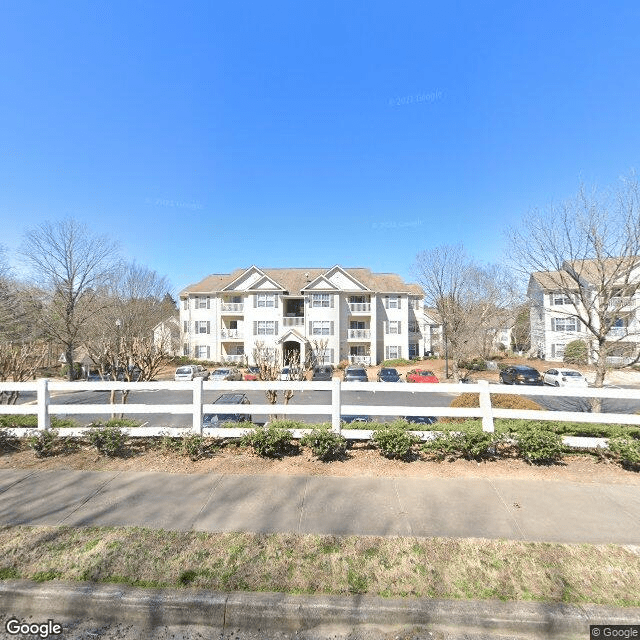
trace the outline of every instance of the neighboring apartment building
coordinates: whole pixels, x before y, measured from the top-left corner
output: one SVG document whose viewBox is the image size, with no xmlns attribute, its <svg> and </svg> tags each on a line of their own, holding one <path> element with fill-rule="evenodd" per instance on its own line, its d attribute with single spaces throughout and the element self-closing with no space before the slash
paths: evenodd
<svg viewBox="0 0 640 640">
<path fill-rule="evenodd" d="M 335 266 L 331 268 L 263 269 L 253 266 L 227 274 L 215 274 L 185 288 L 180 294 L 180 321 L 182 353 L 199 359 L 253 364 L 253 352 L 257 342 L 284 353 L 298 351 L 302 362 L 321 345 L 325 348 L 317 355 L 322 362 L 336 365 L 344 360 L 354 363 L 377 364 L 386 359 L 422 356 L 425 350 L 422 315 L 423 311 L 423 291 L 418 285 L 405 283 L 398 275 L 373 273 L 368 269 Z"/>
<path fill-rule="evenodd" d="M 594 263 L 585 260 L 573 264 L 565 263 L 564 270 L 533 273 L 530 278 L 528 292 L 531 303 L 530 315 L 531 345 L 532 354 L 552 361 L 563 361 L 566 344 L 579 338 L 590 344 L 594 335 L 585 329 L 583 319 L 588 317 L 584 306 L 579 303 L 579 296 L 570 292 L 579 290 L 576 280 L 567 273 L 570 269 L 579 274 L 580 287 L 587 293 L 587 299 L 595 300 L 595 293 L 588 297 L 589 292 L 595 292 L 602 277 Z M 638 311 L 640 269 L 629 282 L 626 287 L 613 285 L 608 289 L 611 329 L 607 335 L 609 364 L 625 364 L 631 360 L 631 354 L 636 353 L 640 340 L 640 326 Z M 630 281 L 636 283 L 629 286 Z"/>
</svg>

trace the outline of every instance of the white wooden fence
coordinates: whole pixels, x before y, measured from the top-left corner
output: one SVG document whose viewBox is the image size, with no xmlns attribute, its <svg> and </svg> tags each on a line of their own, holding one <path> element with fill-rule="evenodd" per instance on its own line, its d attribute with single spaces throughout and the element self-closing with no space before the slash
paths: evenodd
<svg viewBox="0 0 640 640">
<path fill-rule="evenodd" d="M 342 428 L 341 415 L 391 416 L 445 416 L 482 419 L 483 430 L 493 432 L 495 418 L 503 418 L 636 425 L 640 425 L 640 415 L 624 413 L 603 413 L 499 409 L 492 406 L 491 393 L 579 398 L 608 398 L 640 400 L 640 390 L 604 388 L 556 388 L 497 385 L 482 381 L 472 384 L 407 384 L 342 382 L 338 377 L 329 382 L 289 382 L 285 381 L 251 382 L 204 381 L 199 377 L 192 382 L 161 381 L 157 382 L 71 382 L 43 379 L 23 383 L 0 382 L 0 391 L 36 392 L 36 401 L 32 403 L 0 406 L 0 414 L 38 415 L 38 429 L 50 429 L 51 415 L 120 414 L 131 416 L 143 414 L 191 415 L 191 428 L 165 427 L 139 427 L 128 431 L 131 436 L 183 435 L 190 431 L 214 437 L 241 437 L 247 429 L 203 427 L 203 413 L 238 413 L 290 415 L 324 415 L 331 423 L 332 429 L 348 439 L 370 439 L 372 430 Z M 82 391 L 128 390 L 133 391 L 191 391 L 191 401 L 178 404 L 81 404 L 52 402 L 52 394 Z M 204 392 L 256 391 L 269 389 L 330 392 L 330 402 L 321 404 L 281 404 L 221 405 L 202 402 Z M 409 399 L 416 394 L 431 393 L 461 394 L 479 392 L 480 406 L 476 408 L 453 408 L 449 406 L 414 406 Z M 395 405 L 343 404 L 342 391 L 367 392 L 373 394 L 380 392 L 401 392 L 407 395 L 408 402 Z M 566 444 L 577 447 L 606 446 L 606 438 L 564 437 Z M 65 435 L 80 435 L 86 431 L 86 427 L 64 429 Z M 24 436 L 32 430 L 24 428 L 15 428 L 10 431 L 17 436 Z M 432 437 L 432 430 L 414 432 L 425 438 Z M 299 437 L 305 430 L 294 430 L 294 437 Z"/>
</svg>

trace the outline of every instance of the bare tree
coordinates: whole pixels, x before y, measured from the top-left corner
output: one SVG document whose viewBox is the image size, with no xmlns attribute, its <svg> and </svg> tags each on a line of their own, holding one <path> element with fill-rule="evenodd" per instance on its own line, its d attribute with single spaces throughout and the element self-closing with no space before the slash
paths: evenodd
<svg viewBox="0 0 640 640">
<path fill-rule="evenodd" d="M 145 381 L 154 379 L 162 367 L 170 359 L 171 345 L 166 343 L 167 336 L 161 336 L 158 342 L 153 340 L 153 328 L 160 322 L 175 312 L 175 303 L 168 293 L 170 286 L 166 278 L 151 269 L 134 263 L 119 265 L 102 292 L 103 300 L 100 312 L 95 316 L 91 332 L 87 334 L 84 343 L 91 358 L 99 369 L 102 377 L 114 380 Z M 122 403 L 126 403 L 130 391 L 125 390 L 120 393 Z M 112 390 L 110 402 L 115 403 L 117 393 Z"/>
<path fill-rule="evenodd" d="M 16 344 L 5 342 L 0 342 L 0 381 L 23 382 L 35 378 L 38 370 L 43 364 L 46 353 L 46 347 L 41 344 L 37 345 L 32 343 L 22 344 Z M 0 404 L 15 404 L 19 396 L 18 390 L 0 392 Z"/>
<path fill-rule="evenodd" d="M 482 354 L 488 341 L 492 344 L 497 332 L 508 321 L 518 297 L 515 282 L 504 269 L 496 265 L 481 266 L 467 256 L 462 245 L 445 245 L 420 253 L 414 266 L 414 272 L 425 293 L 425 300 L 428 305 L 436 309 L 443 323 L 443 337 L 451 357 L 453 378 L 456 382 L 460 380 L 460 362 Z"/>
<path fill-rule="evenodd" d="M 33 279 L 40 286 L 40 294 L 35 296 L 34 306 L 39 312 L 39 321 L 44 331 L 62 344 L 69 368 L 69 379 L 73 380 L 73 354 L 87 328 L 102 307 L 100 292 L 112 272 L 117 256 L 116 245 L 106 237 L 94 235 L 82 224 L 71 218 L 56 222 L 47 222 L 26 232 L 21 252 L 31 270 Z"/>
<path fill-rule="evenodd" d="M 541 311 L 548 306 L 544 296 L 556 295 L 558 304 L 552 308 L 555 316 L 576 319 L 573 339 L 586 336 L 590 349 L 590 357 L 596 368 L 595 387 L 602 387 L 610 359 L 625 365 L 637 363 L 640 358 L 640 327 L 637 315 L 637 294 L 640 289 L 640 197 L 637 179 L 632 176 L 624 180 L 614 189 L 602 192 L 581 187 L 576 197 L 558 205 L 551 205 L 546 210 L 529 212 L 518 228 L 509 230 L 510 250 L 514 268 L 530 275 L 537 297 L 533 301 L 532 313 Z M 594 410 L 600 410 L 600 401 L 594 402 Z"/>
<path fill-rule="evenodd" d="M 288 351 L 282 354 L 278 348 L 268 346 L 263 342 L 256 342 L 253 351 L 253 358 L 259 370 L 260 380 L 272 381 L 279 380 L 283 365 L 289 368 L 289 379 L 295 381 L 306 380 L 308 374 L 318 361 L 323 361 L 329 343 L 325 340 L 311 342 L 307 349 L 305 359 L 301 362 L 300 351 Z M 269 389 L 264 392 L 269 404 L 277 404 L 278 396 L 278 390 Z M 283 390 L 283 404 L 288 404 L 294 394 L 294 390 Z"/>
</svg>

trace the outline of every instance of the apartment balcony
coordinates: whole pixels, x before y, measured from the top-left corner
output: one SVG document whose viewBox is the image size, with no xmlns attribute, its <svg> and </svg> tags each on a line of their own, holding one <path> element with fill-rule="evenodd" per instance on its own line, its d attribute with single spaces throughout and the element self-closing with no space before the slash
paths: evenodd
<svg viewBox="0 0 640 640">
<path fill-rule="evenodd" d="M 348 329 L 348 333 L 347 336 L 348 340 L 370 340 L 371 336 L 371 329 Z"/>
<path fill-rule="evenodd" d="M 628 335 L 628 327 L 613 327 L 608 331 L 607 337 L 612 338 L 619 338 L 624 337 Z"/>
<path fill-rule="evenodd" d="M 619 311 L 624 309 L 627 310 L 634 305 L 634 297 L 613 297 L 609 299 L 607 310 L 610 311 Z"/>
<path fill-rule="evenodd" d="M 284 317 L 282 321 L 283 327 L 300 327 L 304 326 L 304 316 L 295 316 L 293 317 Z"/>
<path fill-rule="evenodd" d="M 222 313 L 243 313 L 243 303 L 222 303 L 221 308 Z"/>
<path fill-rule="evenodd" d="M 239 329 L 232 329 L 222 328 L 220 332 L 220 336 L 222 340 L 243 340 L 243 331 Z"/>
<path fill-rule="evenodd" d="M 245 359 L 245 355 L 241 354 L 243 355 L 224 355 L 222 356 L 223 360 L 225 363 L 240 364 L 244 363 Z"/>
<path fill-rule="evenodd" d="M 370 366 L 371 364 L 371 355 L 348 355 L 349 364 L 357 364 L 361 365 Z"/>
<path fill-rule="evenodd" d="M 348 303 L 350 314 L 371 314 L 371 303 L 354 303 L 350 302 Z"/>
</svg>

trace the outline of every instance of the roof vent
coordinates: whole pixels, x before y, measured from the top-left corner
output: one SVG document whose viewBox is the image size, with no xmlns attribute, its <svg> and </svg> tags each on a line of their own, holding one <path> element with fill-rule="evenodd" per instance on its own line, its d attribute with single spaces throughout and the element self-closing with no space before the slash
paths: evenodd
<svg viewBox="0 0 640 640">
<path fill-rule="evenodd" d="M 307 282 L 311 281 L 310 280 L 309 276 L 309 272 L 305 272 L 305 275 L 304 273 Z"/>
</svg>

